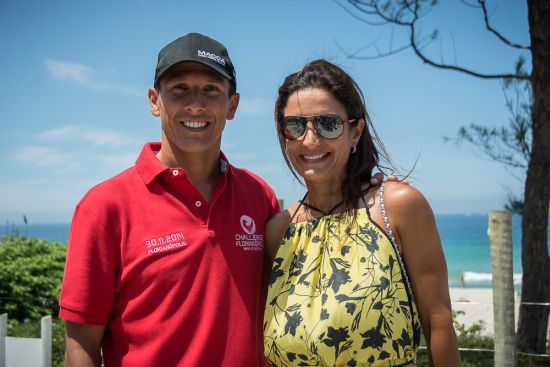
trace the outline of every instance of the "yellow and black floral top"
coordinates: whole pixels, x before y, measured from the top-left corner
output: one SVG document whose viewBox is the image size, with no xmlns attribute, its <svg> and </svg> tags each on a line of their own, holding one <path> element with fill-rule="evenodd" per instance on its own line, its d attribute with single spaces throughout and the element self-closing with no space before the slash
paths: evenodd
<svg viewBox="0 0 550 367">
<path fill-rule="evenodd" d="M 329 215 L 316 219 L 290 224 L 275 258 L 270 279 L 263 327 L 265 356 L 272 366 L 415 366 L 416 352 L 420 335 L 420 325 L 414 299 L 402 261 L 388 223 L 383 203 L 383 186 L 380 193 L 382 211 L 389 236 L 371 219 L 367 208 L 358 209 L 354 220 L 353 213 Z"/>
</svg>

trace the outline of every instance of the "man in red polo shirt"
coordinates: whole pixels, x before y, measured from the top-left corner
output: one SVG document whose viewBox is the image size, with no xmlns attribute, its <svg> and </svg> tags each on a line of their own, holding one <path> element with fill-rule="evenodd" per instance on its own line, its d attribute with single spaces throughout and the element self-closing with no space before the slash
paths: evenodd
<svg viewBox="0 0 550 367">
<path fill-rule="evenodd" d="M 161 143 L 146 143 L 134 166 L 91 189 L 77 205 L 71 227 L 65 272 L 60 299 L 60 317 L 67 321 L 66 366 L 99 366 L 102 358 L 106 366 L 258 366 L 263 364 L 260 333 L 262 312 L 260 298 L 265 224 L 279 209 L 275 195 L 269 186 L 254 174 L 232 166 L 220 150 L 222 134 L 226 121 L 233 118 L 239 102 L 234 68 L 224 45 L 194 32 L 167 44 L 159 53 L 154 86 L 148 92 L 152 115 L 160 117 L 162 128 Z"/>
</svg>

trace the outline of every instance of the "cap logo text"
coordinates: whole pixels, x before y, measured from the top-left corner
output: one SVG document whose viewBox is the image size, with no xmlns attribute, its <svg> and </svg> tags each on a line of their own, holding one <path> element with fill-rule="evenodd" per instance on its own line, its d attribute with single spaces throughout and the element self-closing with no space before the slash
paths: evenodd
<svg viewBox="0 0 550 367">
<path fill-rule="evenodd" d="M 224 66 L 225 66 L 225 60 L 221 57 L 212 53 L 205 51 L 198 50 L 198 56 L 201 57 L 208 58 L 215 61 Z"/>
</svg>

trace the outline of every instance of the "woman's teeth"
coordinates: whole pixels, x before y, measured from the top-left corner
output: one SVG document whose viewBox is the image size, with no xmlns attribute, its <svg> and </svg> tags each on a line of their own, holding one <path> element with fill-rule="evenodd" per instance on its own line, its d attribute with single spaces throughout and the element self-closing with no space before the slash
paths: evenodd
<svg viewBox="0 0 550 367">
<path fill-rule="evenodd" d="M 317 155 L 309 156 L 303 155 L 304 158 L 308 160 L 313 160 L 322 158 L 328 154 L 327 152 L 323 153 Z"/>
</svg>

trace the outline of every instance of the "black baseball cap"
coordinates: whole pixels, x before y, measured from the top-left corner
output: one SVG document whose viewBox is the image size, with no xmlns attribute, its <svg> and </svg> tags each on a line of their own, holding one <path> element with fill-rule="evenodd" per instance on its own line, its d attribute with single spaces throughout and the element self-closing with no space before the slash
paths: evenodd
<svg viewBox="0 0 550 367">
<path fill-rule="evenodd" d="M 154 82 L 155 86 L 166 71 L 177 63 L 188 61 L 197 62 L 205 65 L 211 68 L 229 80 L 235 91 L 236 89 L 236 73 L 232 62 L 224 45 L 217 41 L 199 33 L 189 33 L 173 41 L 160 50 L 157 63 Z"/>
</svg>

